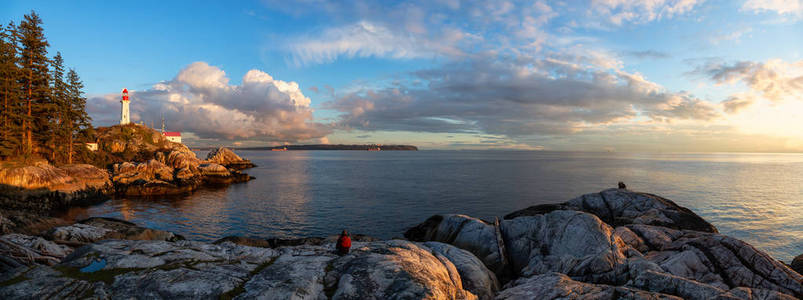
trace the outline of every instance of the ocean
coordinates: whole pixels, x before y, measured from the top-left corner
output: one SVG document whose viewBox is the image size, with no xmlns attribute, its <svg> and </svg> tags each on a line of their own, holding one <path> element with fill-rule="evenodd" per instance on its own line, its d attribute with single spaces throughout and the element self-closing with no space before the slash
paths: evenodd
<svg viewBox="0 0 803 300">
<path fill-rule="evenodd" d="M 620 181 L 625 182 L 629 189 L 660 195 L 692 210 L 716 226 L 721 233 L 741 239 L 785 262 L 803 253 L 803 154 L 704 153 L 611 153 L 520 151 L 431 151 L 236 151 L 242 157 L 252 160 L 258 167 L 246 170 L 255 180 L 222 188 L 204 188 L 188 196 L 147 198 L 117 198 L 91 207 L 71 209 L 64 218 L 79 219 L 95 215 L 124 219 L 147 227 L 172 231 L 194 240 L 211 241 L 230 235 L 285 238 L 334 235 L 344 229 L 381 238 L 402 237 L 404 231 L 434 214 L 459 213 L 489 220 L 532 205 L 563 202 L 583 194 L 614 187 Z"/>
</svg>

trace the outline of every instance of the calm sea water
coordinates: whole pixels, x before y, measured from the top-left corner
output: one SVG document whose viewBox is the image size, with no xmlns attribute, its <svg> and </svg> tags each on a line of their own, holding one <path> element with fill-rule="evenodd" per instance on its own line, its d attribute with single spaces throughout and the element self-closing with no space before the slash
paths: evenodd
<svg viewBox="0 0 803 300">
<path fill-rule="evenodd" d="M 253 161 L 259 166 L 245 171 L 257 179 L 247 183 L 216 189 L 203 189 L 188 196 L 159 199 L 119 198 L 96 206 L 71 210 L 66 217 L 106 216 L 124 219 L 149 227 L 173 231 L 195 240 L 212 241 L 227 235 L 267 237 L 329 236 L 345 229 L 382 238 L 401 237 L 405 230 L 438 213 L 461 213 L 489 220 L 535 204 L 563 202 L 577 196 L 615 186 L 618 181 L 624 181 L 630 189 L 659 194 L 691 209 L 716 226 L 721 232 L 744 240 L 786 262 L 803 252 L 803 154 L 660 154 L 499 151 L 387 151 L 379 152 L 357 151 L 237 151 L 240 155 Z"/>
</svg>

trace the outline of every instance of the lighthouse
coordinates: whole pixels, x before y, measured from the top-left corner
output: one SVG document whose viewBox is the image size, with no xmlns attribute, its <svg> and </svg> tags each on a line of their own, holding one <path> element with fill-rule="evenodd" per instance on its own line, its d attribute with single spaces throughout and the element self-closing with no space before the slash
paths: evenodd
<svg viewBox="0 0 803 300">
<path fill-rule="evenodd" d="M 128 91 L 125 87 L 122 91 L 121 108 L 121 116 L 120 123 L 121 125 L 125 125 L 130 123 L 129 99 Z"/>
</svg>

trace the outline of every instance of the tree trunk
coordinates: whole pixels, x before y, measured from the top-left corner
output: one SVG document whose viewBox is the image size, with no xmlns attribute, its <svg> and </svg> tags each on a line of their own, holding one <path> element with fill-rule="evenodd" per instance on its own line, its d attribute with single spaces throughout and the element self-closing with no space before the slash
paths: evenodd
<svg viewBox="0 0 803 300">
<path fill-rule="evenodd" d="M 31 120 L 32 113 L 31 109 L 32 95 L 33 76 L 32 72 L 32 66 L 29 71 L 28 93 L 27 106 L 27 113 L 28 119 L 24 122 L 30 122 Z M 27 142 L 26 153 L 31 155 L 32 149 L 32 141 L 31 124 L 26 128 Z M 31 58 L 30 62 L 31 66 L 34 64 Z"/>
<path fill-rule="evenodd" d="M 72 123 L 70 126 L 69 137 L 68 156 L 68 163 L 71 164 L 73 163 L 72 159 L 73 149 L 73 134 Z"/>
</svg>

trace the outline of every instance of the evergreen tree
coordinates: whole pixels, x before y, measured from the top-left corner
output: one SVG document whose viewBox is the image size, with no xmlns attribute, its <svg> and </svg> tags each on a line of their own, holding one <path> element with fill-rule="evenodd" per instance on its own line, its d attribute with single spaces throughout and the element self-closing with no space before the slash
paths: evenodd
<svg viewBox="0 0 803 300">
<path fill-rule="evenodd" d="M 50 146 L 51 154 L 51 161 L 56 161 L 56 153 L 60 151 L 68 139 L 68 136 L 72 133 L 69 129 L 69 117 L 72 108 L 67 93 L 67 84 L 64 80 L 64 60 L 59 51 L 51 62 L 52 75 L 51 73 L 52 84 L 50 96 L 55 109 L 53 116 L 49 118 L 50 136 L 48 145 Z"/>
<path fill-rule="evenodd" d="M 3 105 L 0 109 L 0 158 L 5 158 L 21 154 L 23 137 L 21 133 L 23 131 L 21 127 L 23 118 L 21 103 L 21 88 L 18 81 L 20 74 L 18 63 L 18 55 L 17 32 L 16 27 L 13 22 L 0 29 L 0 105 Z"/>
<path fill-rule="evenodd" d="M 50 118 L 54 116 L 55 107 L 51 100 L 50 94 L 47 49 L 49 45 L 43 33 L 42 20 L 33 10 L 30 14 L 24 16 L 24 20 L 20 24 L 18 29 L 20 37 L 19 42 L 21 46 L 21 58 L 20 67 L 22 75 L 18 78 L 23 88 L 25 103 L 25 117 L 22 124 L 22 128 L 25 133 L 25 154 L 31 154 L 34 149 L 34 142 L 39 143 L 46 142 L 49 136 L 50 126 Z"/>
<path fill-rule="evenodd" d="M 67 97 L 69 104 L 68 114 L 66 116 L 68 132 L 68 163 L 72 164 L 72 158 L 74 150 L 73 145 L 76 137 L 79 137 L 80 133 L 93 129 L 90 123 L 91 119 L 86 112 L 86 99 L 83 95 L 83 85 L 77 73 L 74 69 L 70 69 L 67 75 L 66 99 Z"/>
</svg>

